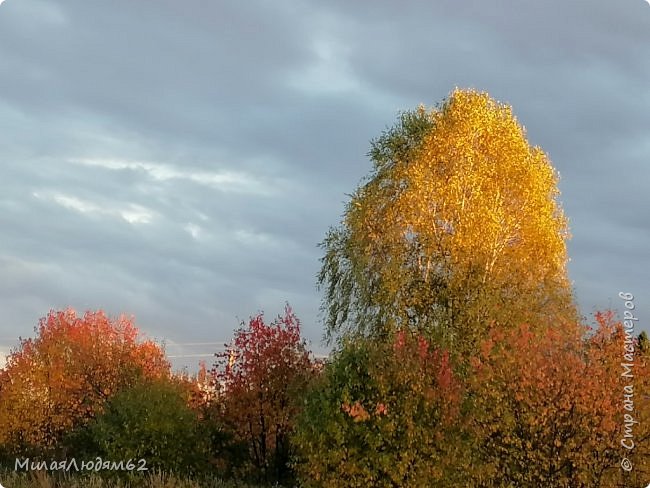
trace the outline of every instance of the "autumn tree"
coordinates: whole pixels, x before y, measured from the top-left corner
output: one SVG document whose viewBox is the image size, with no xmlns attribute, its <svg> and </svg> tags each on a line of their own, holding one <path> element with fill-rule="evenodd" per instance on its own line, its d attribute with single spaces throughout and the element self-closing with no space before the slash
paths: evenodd
<svg viewBox="0 0 650 488">
<path fill-rule="evenodd" d="M 288 304 L 283 315 L 270 324 L 265 323 L 263 313 L 251 318 L 248 324 L 236 331 L 233 342 L 226 345 L 226 352 L 217 354 L 218 359 L 212 372 L 219 387 L 219 397 L 216 404 L 220 418 L 234 435 L 234 441 L 242 442 L 246 447 L 248 459 L 243 473 L 261 481 L 286 482 L 292 475 L 288 465 L 291 453 L 289 441 L 296 415 L 300 408 L 299 397 L 313 373 L 314 367 L 304 340 L 300 338 L 300 323 Z"/>
<path fill-rule="evenodd" d="M 198 370 L 191 374 L 185 369 L 174 373 L 172 378 L 179 383 L 189 392 L 189 401 L 188 406 L 198 413 L 199 415 L 203 415 L 205 411 L 215 399 L 218 392 L 218 389 L 213 376 L 208 368 L 206 361 L 200 360 L 198 366 Z"/>
<path fill-rule="evenodd" d="M 315 488 L 392 487 L 470 486 L 463 483 L 467 449 L 457 437 L 462 431 L 458 428 L 463 389 L 452 369 L 449 353 L 432 345 L 423 337 L 400 331 L 391 342 L 364 340 L 346 340 L 342 348 L 335 353 L 319 378 L 305 396 L 305 404 L 293 441 L 297 448 L 297 467 L 302 486 Z"/>
<path fill-rule="evenodd" d="M 633 337 L 634 327 L 627 327 L 635 322 L 629 318 L 638 314 L 626 310 L 620 320 L 614 323 L 618 333 L 623 336 L 624 348 L 618 359 L 619 372 L 624 380 L 624 394 L 629 395 L 621 398 L 623 406 L 619 420 L 622 424 L 623 435 L 619 441 L 619 452 L 621 459 L 626 458 L 631 463 L 628 467 L 629 471 L 618 469 L 617 474 L 621 475 L 615 486 L 645 486 L 650 478 L 650 349 L 646 332 L 642 331 L 637 338 Z M 608 321 L 613 322 L 611 315 L 607 315 Z"/>
<path fill-rule="evenodd" d="M 567 222 L 558 201 L 558 176 L 542 149 L 530 146 L 510 107 L 493 101 L 486 93 L 456 89 L 438 109 L 428 111 L 423 107 L 403 114 L 396 125 L 372 142 L 370 154 L 375 170 L 351 197 L 340 225 L 330 230 L 321 245 L 325 251 L 318 282 L 325 290 L 323 308 L 329 340 L 342 333 L 386 337 L 395 329 L 412 328 L 456 351 L 471 350 L 484 335 L 491 322 L 513 327 L 524 321 L 533 324 L 576 319 L 576 312 L 566 271 Z"/>
<path fill-rule="evenodd" d="M 471 401 L 468 426 L 473 442 L 473 478 L 467 485 L 479 487 L 529 487 L 546 486 L 573 488 L 628 486 L 641 486 L 634 484 L 621 484 L 627 474 L 621 469 L 620 462 L 623 456 L 628 456 L 637 467 L 635 477 L 647 475 L 644 459 L 648 452 L 640 440 L 647 440 L 647 428 L 642 425 L 649 410 L 640 400 L 632 412 L 624 408 L 623 395 L 625 382 L 621 374 L 621 361 L 626 341 L 620 323 L 614 322 L 612 313 L 600 313 L 596 316 L 597 328 L 586 335 L 586 330 L 551 328 L 536 331 L 526 325 L 506 331 L 493 329 L 472 361 L 474 372 L 468 383 Z M 632 419 L 638 446 L 635 452 L 628 453 L 621 447 L 627 415 Z M 648 382 L 645 363 L 638 362 L 639 386 Z"/>
<path fill-rule="evenodd" d="M 51 311 L 35 329 L 36 337 L 21 340 L 20 346 L 11 352 L 5 367 L 0 374 L 0 445 L 7 451 L 22 455 L 54 449 L 65 434 L 83 425 L 100 412 L 107 399 L 122 389 L 131 385 L 141 378 L 167 377 L 170 373 L 170 366 L 161 348 L 151 341 L 142 340 L 131 319 L 125 316 L 112 320 L 101 311 L 86 313 L 80 318 L 73 309 L 62 311 Z"/>
</svg>

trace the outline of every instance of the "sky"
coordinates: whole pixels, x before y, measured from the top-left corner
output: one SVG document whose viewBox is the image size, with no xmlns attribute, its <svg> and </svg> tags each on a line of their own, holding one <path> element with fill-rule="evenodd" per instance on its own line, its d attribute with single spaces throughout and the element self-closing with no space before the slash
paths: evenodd
<svg viewBox="0 0 650 488">
<path fill-rule="evenodd" d="M 370 141 L 395 122 L 399 111 L 439 104 L 455 87 L 480 89 L 512 107 L 530 142 L 543 148 L 560 174 L 560 199 L 571 228 L 569 275 L 583 314 L 588 317 L 597 309 L 624 310 L 618 292 L 632 292 L 639 320 L 635 333 L 650 329 L 650 190 L 650 5 L 643 0 L 377 1 L 194 0 L 170 1 L 7 0 L 0 5 L 0 361 L 21 337 L 32 337 L 39 319 L 53 309 L 104 310 L 113 317 L 126 312 L 149 338 L 164 342 L 176 368 L 194 368 L 231 338 L 241 322 L 263 310 L 268 321 L 283 312 L 285 301 L 293 307 L 313 351 L 326 354 L 316 277 L 323 251 L 317 247 L 329 227 L 339 223 L 346 200 L 373 167 L 367 156 Z"/>
</svg>

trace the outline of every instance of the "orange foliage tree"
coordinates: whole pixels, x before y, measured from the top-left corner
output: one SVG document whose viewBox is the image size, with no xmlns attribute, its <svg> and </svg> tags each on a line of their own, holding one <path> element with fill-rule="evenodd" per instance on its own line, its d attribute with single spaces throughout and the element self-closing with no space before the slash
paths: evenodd
<svg viewBox="0 0 650 488">
<path fill-rule="evenodd" d="M 6 365 L 0 372 L 0 445 L 8 452 L 27 454 L 48 451 L 55 447 L 65 434 L 82 425 L 100 413 L 106 400 L 118 391 L 133 385 L 140 378 L 169 377 L 170 365 L 160 347 L 153 342 L 140 340 L 138 331 L 131 319 L 124 316 L 111 320 L 101 311 L 86 313 L 79 318 L 73 309 L 61 311 L 52 311 L 42 319 L 35 330 L 37 338 L 21 340 L 20 346 L 11 352 Z"/>
<path fill-rule="evenodd" d="M 243 471 L 249 476 L 266 481 L 285 481 L 292 476 L 288 465 L 291 453 L 289 441 L 296 415 L 300 408 L 298 399 L 314 372 L 315 363 L 311 359 L 305 343 L 300 336 L 300 322 L 287 304 L 283 315 L 270 324 L 265 323 L 262 314 L 252 317 L 246 327 L 242 326 L 236 333 L 233 342 L 227 346 L 227 352 L 218 354 L 213 373 L 220 390 L 217 403 L 224 423 L 230 427 L 236 441 L 243 443 L 247 451 L 248 462 Z"/>
<path fill-rule="evenodd" d="M 633 455 L 624 453 L 620 443 L 625 425 L 625 414 L 632 414 L 636 421 L 646 420 L 648 412 L 637 409 L 642 406 L 639 397 L 636 413 L 626 411 L 623 403 L 624 383 L 621 373 L 621 363 L 625 349 L 625 339 L 620 323 L 615 323 L 611 313 L 597 313 L 597 328 L 585 335 L 585 329 L 569 325 L 535 331 L 526 325 L 507 331 L 494 329 L 483 343 L 480 351 L 473 359 L 474 370 L 468 381 L 472 399 L 468 426 L 475 441 L 474 479 L 471 486 L 546 486 L 576 488 L 618 486 L 625 474 L 619 465 L 624 454 L 639 462 L 639 471 L 648 449 L 640 446 Z M 640 374 L 639 385 L 647 383 L 646 364 L 639 360 L 636 373 Z M 638 440 L 645 437 L 648 427 L 634 423 Z"/>
</svg>

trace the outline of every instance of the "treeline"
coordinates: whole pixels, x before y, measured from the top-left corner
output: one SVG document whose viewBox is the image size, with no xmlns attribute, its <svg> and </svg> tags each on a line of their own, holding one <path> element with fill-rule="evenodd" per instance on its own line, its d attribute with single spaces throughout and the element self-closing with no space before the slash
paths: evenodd
<svg viewBox="0 0 650 488">
<path fill-rule="evenodd" d="M 300 323 L 289 307 L 269 325 L 260 314 L 241 326 L 223 354 L 193 377 L 172 374 L 162 351 L 155 344 L 137 339 L 137 331 L 128 319 L 109 320 L 100 311 L 77 318 L 73 311 L 52 312 L 40 323 L 36 339 L 23 341 L 0 374 L 0 447 L 9 461 L 15 456 L 102 456 L 106 459 L 144 458 L 150 466 L 192 477 L 222 477 L 259 483 L 312 487 L 591 487 L 644 486 L 650 479 L 650 405 L 644 395 L 650 386 L 650 349 L 646 335 L 634 332 L 638 321 L 633 294 L 620 293 L 625 311 L 622 322 L 610 311 L 597 313 L 592 321 L 580 316 L 566 271 L 568 226 L 558 199 L 557 174 L 543 150 L 530 146 L 510 107 L 472 90 L 456 90 L 434 110 L 419 109 L 401 114 L 396 124 L 371 143 L 372 172 L 351 196 L 339 226 L 330 229 L 321 245 L 324 253 L 318 281 L 324 293 L 322 312 L 333 353 L 326 363 L 313 360 L 300 336 Z"/>
<path fill-rule="evenodd" d="M 26 471 L 44 467 L 53 472 L 99 473 L 106 476 L 137 479 L 150 472 L 161 471 L 178 476 L 200 480 L 207 478 L 233 479 L 264 483 L 292 481 L 290 434 L 307 385 L 317 375 L 319 363 L 312 359 L 301 338 L 298 320 L 287 305 L 284 315 L 268 325 L 259 314 L 237 331 L 227 353 L 218 354 L 212 369 L 203 365 L 196 375 L 173 373 L 162 349 L 151 341 L 142 340 L 130 317 L 111 319 L 101 311 L 85 313 L 81 318 L 73 310 L 53 311 L 40 321 L 35 338 L 23 340 L 0 372 L 0 449 L 4 468 Z M 95 465 L 100 458 L 102 467 Z"/>
<path fill-rule="evenodd" d="M 525 325 L 505 333 L 494 328 L 462 374 L 455 369 L 451 354 L 423 337 L 400 331 L 389 341 L 347 340 L 326 364 L 312 359 L 300 335 L 299 321 L 288 306 L 284 314 L 268 325 L 260 314 L 238 329 L 228 351 L 220 354 L 213 367 L 192 376 L 172 373 L 161 348 L 150 342 L 140 340 L 131 320 L 122 317 L 113 321 L 100 311 L 77 317 L 73 310 L 52 312 L 41 321 L 36 338 L 23 341 L 0 374 L 0 444 L 3 466 L 9 470 L 37 466 L 44 460 L 51 474 L 64 474 L 59 462 L 76 460 L 72 473 L 93 474 L 96 460 L 124 464 L 123 470 L 99 469 L 102 477 L 142 480 L 146 474 L 134 468 L 144 466 L 152 473 L 160 471 L 187 479 L 232 479 L 251 483 L 314 486 L 455 486 L 471 482 L 473 486 L 596 486 L 611 487 L 624 480 L 639 480 L 648 475 L 648 407 L 641 393 L 632 396 L 632 409 L 626 409 L 623 394 L 628 378 L 621 377 L 621 355 L 630 341 L 611 313 L 597 314 L 597 328 L 584 336 L 554 328 L 538 334 Z M 634 338 L 632 359 L 636 392 L 648 387 L 648 345 Z M 634 470 L 626 473 L 619 465 L 623 456 L 630 459 Z M 80 463 L 89 461 L 94 465 L 86 469 Z M 134 469 L 126 470 L 128 460 Z"/>
</svg>

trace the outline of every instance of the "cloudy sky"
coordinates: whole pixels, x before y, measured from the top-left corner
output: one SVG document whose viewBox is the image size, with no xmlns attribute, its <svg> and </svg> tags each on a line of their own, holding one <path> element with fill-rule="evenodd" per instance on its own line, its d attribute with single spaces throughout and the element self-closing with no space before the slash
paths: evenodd
<svg viewBox="0 0 650 488">
<path fill-rule="evenodd" d="M 618 291 L 633 292 L 642 331 L 650 322 L 650 216 L 650 6 L 644 0 L 374 1 L 194 0 L 172 1 L 5 0 L 0 10 L 0 354 L 15 346 L 18 336 L 31 337 L 38 319 L 54 308 L 103 309 L 113 316 L 127 311 L 148 336 L 165 341 L 176 366 L 194 368 L 200 357 L 229 339 L 239 322 L 263 309 L 270 320 L 282 311 L 285 300 L 293 306 L 315 351 L 324 352 L 319 314 L 320 295 L 315 284 L 321 252 L 317 247 L 329 226 L 338 223 L 347 197 L 372 167 L 366 156 L 370 140 L 395 121 L 398 111 L 439 103 L 454 87 L 477 88 L 512 106 L 531 142 L 544 148 L 561 175 L 562 202 L 572 229 L 570 272 L 584 315 L 609 306 L 622 311 Z"/>
</svg>

